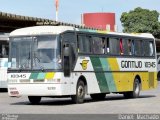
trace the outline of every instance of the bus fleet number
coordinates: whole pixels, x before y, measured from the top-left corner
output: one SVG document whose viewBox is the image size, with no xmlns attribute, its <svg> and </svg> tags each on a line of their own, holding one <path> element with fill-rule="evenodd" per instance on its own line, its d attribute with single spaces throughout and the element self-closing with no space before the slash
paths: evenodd
<svg viewBox="0 0 160 120">
<path fill-rule="evenodd" d="M 26 78 L 26 74 L 19 74 L 21 75 L 17 74 L 13 74 L 12 76 L 11 74 L 11 78 Z"/>
</svg>

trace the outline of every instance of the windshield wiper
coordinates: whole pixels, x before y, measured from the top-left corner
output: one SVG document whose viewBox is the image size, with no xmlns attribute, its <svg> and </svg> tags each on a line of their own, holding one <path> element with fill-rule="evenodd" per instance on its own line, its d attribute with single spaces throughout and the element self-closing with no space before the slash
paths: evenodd
<svg viewBox="0 0 160 120">
<path fill-rule="evenodd" d="M 38 59 L 36 52 L 34 52 L 33 59 L 33 65 L 34 67 L 34 63 L 36 67 L 38 62 L 39 65 L 38 65 L 42 71 L 44 71 L 44 66 L 41 64 L 40 59 L 39 57 Z"/>
<path fill-rule="evenodd" d="M 24 63 L 20 65 L 20 68 L 21 70 L 27 68 L 31 68 L 29 66 L 31 62 L 31 61 L 30 57 L 28 57 L 26 58 Z"/>
</svg>

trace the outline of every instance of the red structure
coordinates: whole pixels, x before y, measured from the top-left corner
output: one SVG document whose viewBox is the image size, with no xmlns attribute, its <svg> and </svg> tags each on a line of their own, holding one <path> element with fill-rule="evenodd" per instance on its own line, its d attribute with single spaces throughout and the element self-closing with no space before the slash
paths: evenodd
<svg viewBox="0 0 160 120">
<path fill-rule="evenodd" d="M 82 17 L 82 24 L 83 24 L 87 27 L 91 27 L 105 30 L 108 29 L 110 29 L 110 31 L 115 31 L 115 13 L 84 13 Z"/>
</svg>

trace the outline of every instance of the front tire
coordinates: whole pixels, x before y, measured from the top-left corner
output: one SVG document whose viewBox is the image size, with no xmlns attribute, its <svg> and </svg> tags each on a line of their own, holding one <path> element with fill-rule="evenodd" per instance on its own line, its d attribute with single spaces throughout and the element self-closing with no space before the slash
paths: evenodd
<svg viewBox="0 0 160 120">
<path fill-rule="evenodd" d="M 41 99 L 41 97 L 39 96 L 28 96 L 28 98 L 31 104 L 35 105 L 40 103 Z"/>
<path fill-rule="evenodd" d="M 77 104 L 79 104 L 84 102 L 85 94 L 85 86 L 83 81 L 81 80 L 79 80 L 77 84 L 76 91 L 76 95 L 71 96 L 73 102 Z"/>
<path fill-rule="evenodd" d="M 125 98 L 138 98 L 139 96 L 141 87 L 139 86 L 141 85 L 139 81 L 139 79 L 135 78 L 133 86 L 133 91 L 129 92 L 125 92 L 124 95 Z"/>
</svg>

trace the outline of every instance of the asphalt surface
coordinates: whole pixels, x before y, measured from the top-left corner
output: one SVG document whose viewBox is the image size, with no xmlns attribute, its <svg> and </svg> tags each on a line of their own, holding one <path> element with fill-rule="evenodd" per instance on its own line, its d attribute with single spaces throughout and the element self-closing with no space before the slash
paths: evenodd
<svg viewBox="0 0 160 120">
<path fill-rule="evenodd" d="M 106 99 L 102 101 L 94 101 L 88 96 L 86 96 L 86 98 L 85 103 L 81 104 L 72 104 L 72 102 L 70 98 L 42 98 L 41 104 L 37 105 L 31 105 L 29 102 L 27 97 L 25 96 L 18 98 L 13 98 L 8 96 L 7 92 L 0 92 L 0 114 L 160 114 L 160 81 L 157 89 L 141 92 L 141 94 L 139 98 L 135 99 L 124 99 L 123 95 L 116 94 L 112 94 L 106 95 Z"/>
</svg>

